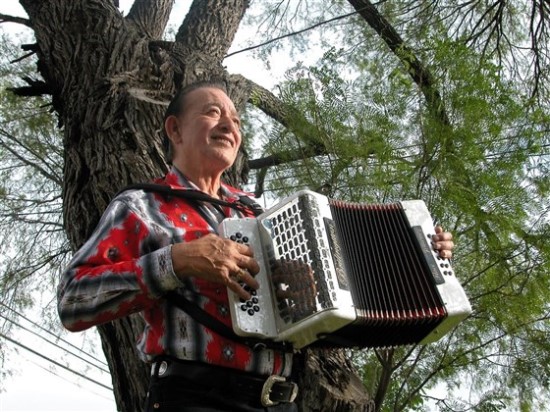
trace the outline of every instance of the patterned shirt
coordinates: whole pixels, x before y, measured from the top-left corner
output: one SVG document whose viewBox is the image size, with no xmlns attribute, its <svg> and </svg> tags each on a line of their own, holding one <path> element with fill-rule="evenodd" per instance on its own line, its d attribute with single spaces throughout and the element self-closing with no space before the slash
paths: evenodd
<svg viewBox="0 0 550 412">
<path fill-rule="evenodd" d="M 252 372 L 264 375 L 273 374 L 290 375 L 292 354 L 271 349 L 253 350 L 246 346 L 223 337 L 197 322 L 180 309 L 169 303 L 163 296 L 170 291 L 177 291 L 225 324 L 231 326 L 227 290 L 225 286 L 193 277 L 180 280 L 173 271 L 171 256 L 171 244 L 192 241 L 216 230 L 212 222 L 218 222 L 227 217 L 244 217 L 241 213 L 232 208 L 202 203 L 198 209 L 183 199 L 143 190 L 127 190 L 118 195 L 108 206 L 92 236 L 75 255 L 61 278 L 58 293 L 59 315 L 65 327 L 73 331 L 81 330 L 138 312 L 142 314 L 146 327 L 136 343 L 142 360 L 151 361 L 160 354 Z M 155 181 L 178 189 L 199 190 L 190 182 L 173 167 L 166 176 Z M 235 201 L 244 193 L 222 184 L 222 193 L 226 201 Z"/>
</svg>

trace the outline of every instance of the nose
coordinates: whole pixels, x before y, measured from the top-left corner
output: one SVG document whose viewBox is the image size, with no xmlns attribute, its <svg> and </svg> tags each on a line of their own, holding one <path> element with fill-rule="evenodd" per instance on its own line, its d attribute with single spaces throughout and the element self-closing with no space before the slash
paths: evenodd
<svg viewBox="0 0 550 412">
<path fill-rule="evenodd" d="M 231 116 L 227 115 L 222 115 L 220 118 L 218 125 L 223 132 L 228 133 L 239 133 L 239 129 L 233 120 Z"/>
</svg>

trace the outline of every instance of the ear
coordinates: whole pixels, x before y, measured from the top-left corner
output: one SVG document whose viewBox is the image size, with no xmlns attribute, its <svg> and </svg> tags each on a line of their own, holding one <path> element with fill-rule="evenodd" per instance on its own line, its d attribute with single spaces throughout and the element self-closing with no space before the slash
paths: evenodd
<svg viewBox="0 0 550 412">
<path fill-rule="evenodd" d="M 181 141 L 179 122 L 178 118 L 176 116 L 170 115 L 172 116 L 168 116 L 165 122 L 165 128 L 166 134 L 172 142 L 174 144 L 175 144 Z"/>
</svg>

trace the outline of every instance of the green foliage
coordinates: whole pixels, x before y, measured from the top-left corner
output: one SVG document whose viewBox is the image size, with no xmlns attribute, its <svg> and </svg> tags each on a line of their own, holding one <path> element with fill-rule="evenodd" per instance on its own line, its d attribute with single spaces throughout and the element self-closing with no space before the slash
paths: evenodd
<svg viewBox="0 0 550 412">
<path fill-rule="evenodd" d="M 382 411 L 423 410 L 458 410 L 495 411 L 507 409 L 543 410 L 548 402 L 550 346 L 549 309 L 547 297 L 550 292 L 549 197 L 549 106 L 531 97 L 528 65 L 518 60 L 512 71 L 501 63 L 513 61 L 504 47 L 500 58 L 482 49 L 483 44 L 463 41 L 465 33 L 473 29 L 466 23 L 451 36 L 444 20 L 438 19 L 442 11 L 430 5 L 420 11 L 406 2 L 383 2 L 384 15 L 397 24 L 433 76 L 447 119 L 427 103 L 405 68 L 361 19 L 350 19 L 348 26 L 339 26 L 340 33 L 325 34 L 335 41 L 315 65 L 296 64 L 279 87 L 281 98 L 302 115 L 295 118 L 291 130 L 274 126 L 265 137 L 264 154 L 285 153 L 290 149 L 304 152 L 304 158 L 268 170 L 268 189 L 279 196 L 307 187 L 343 200 L 381 202 L 415 198 L 425 199 L 433 215 L 455 235 L 455 270 L 466 289 L 474 309 L 473 315 L 438 343 L 425 347 L 396 349 L 391 364 L 385 364 L 372 350 L 355 354 L 367 389 L 374 396 L 380 388 L 382 376 L 389 371 L 393 375 L 380 407 Z M 510 36 L 520 40 L 523 14 L 511 15 Z M 432 399 L 443 384 L 449 393 L 442 400 Z M 310 156 L 306 149 L 313 146 L 322 148 L 322 156 Z M 424 16 L 424 20 L 407 20 L 411 15 Z M 484 13 L 482 2 L 477 16 Z"/>
</svg>

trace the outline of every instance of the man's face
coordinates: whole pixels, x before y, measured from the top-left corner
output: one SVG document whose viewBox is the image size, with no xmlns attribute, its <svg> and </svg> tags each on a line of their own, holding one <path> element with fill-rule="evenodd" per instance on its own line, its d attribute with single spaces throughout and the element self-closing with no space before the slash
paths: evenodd
<svg viewBox="0 0 550 412">
<path fill-rule="evenodd" d="M 178 116 L 169 131 L 175 150 L 174 164 L 183 164 L 187 167 L 193 165 L 201 170 L 205 168 L 215 171 L 222 171 L 231 166 L 235 160 L 241 143 L 240 124 L 240 119 L 232 101 L 222 90 L 212 87 L 204 87 L 192 91 L 184 97 L 183 113 Z"/>
</svg>

